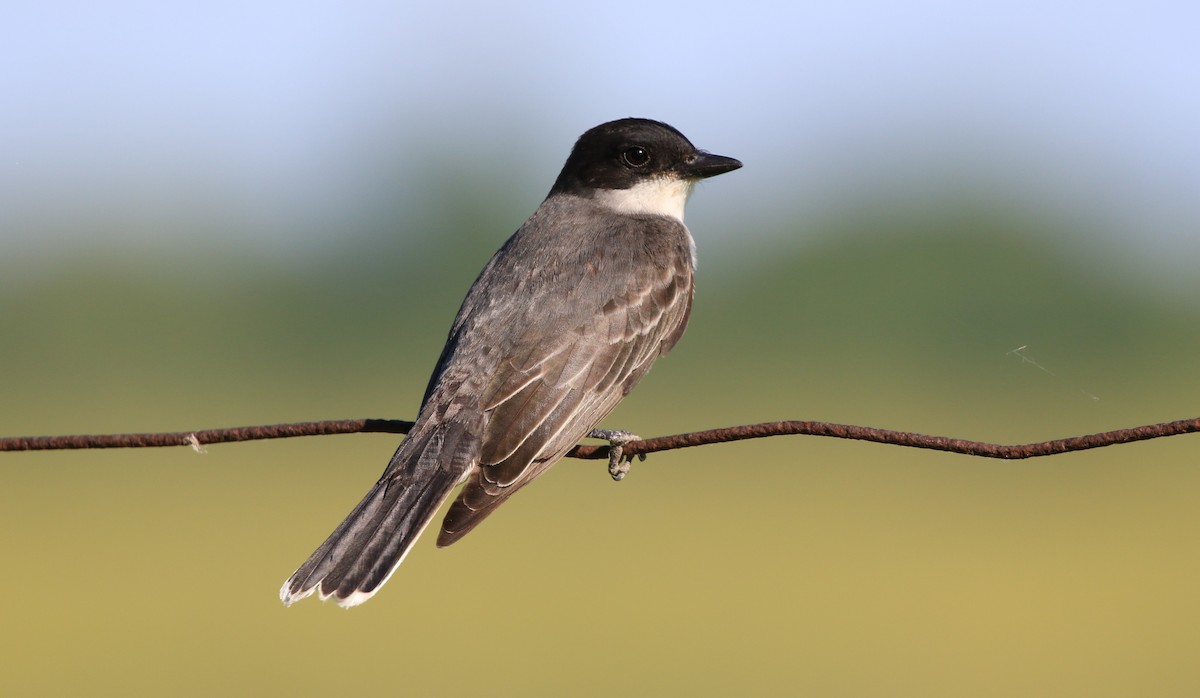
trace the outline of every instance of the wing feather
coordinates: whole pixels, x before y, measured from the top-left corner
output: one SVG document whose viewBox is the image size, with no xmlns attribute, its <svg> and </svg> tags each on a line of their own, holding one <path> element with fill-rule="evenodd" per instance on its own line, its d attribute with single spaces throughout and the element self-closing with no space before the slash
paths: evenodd
<svg viewBox="0 0 1200 698">
<path fill-rule="evenodd" d="M 445 547 L 467 533 L 510 496 L 549 467 L 605 417 L 649 369 L 654 360 L 671 348 L 681 333 L 691 308 L 691 268 L 683 265 L 669 269 L 660 269 L 643 284 L 605 303 L 595 317 L 564 334 L 566 341 L 554 342 L 552 349 L 537 357 L 533 348 L 523 347 L 519 353 L 534 370 L 528 372 L 517 370 L 494 379 L 503 389 L 489 390 L 491 414 L 484 436 L 480 464 L 445 517 L 438 544 Z"/>
</svg>

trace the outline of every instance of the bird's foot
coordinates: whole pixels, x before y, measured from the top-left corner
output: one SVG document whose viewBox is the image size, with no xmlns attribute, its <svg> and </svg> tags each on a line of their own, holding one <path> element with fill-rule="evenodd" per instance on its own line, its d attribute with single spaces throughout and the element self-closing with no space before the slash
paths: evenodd
<svg viewBox="0 0 1200 698">
<path fill-rule="evenodd" d="M 609 458 L 609 474 L 616 481 L 621 481 L 630 470 L 633 455 L 626 457 L 623 452 L 624 445 L 633 441 L 640 441 L 641 437 L 630 432 L 619 430 L 595 429 L 590 432 L 589 437 L 608 441 L 610 445 Z M 646 460 L 646 454 L 637 454 L 640 461 Z"/>
</svg>

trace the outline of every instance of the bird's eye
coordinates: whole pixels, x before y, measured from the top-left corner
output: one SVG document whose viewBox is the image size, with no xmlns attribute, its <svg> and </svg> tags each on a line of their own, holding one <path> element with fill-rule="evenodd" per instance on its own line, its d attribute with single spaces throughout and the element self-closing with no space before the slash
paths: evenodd
<svg viewBox="0 0 1200 698">
<path fill-rule="evenodd" d="M 626 148 L 622 153 L 621 156 L 623 162 L 631 167 L 638 168 L 643 167 L 649 163 L 651 158 L 649 151 L 645 148 L 640 146 L 634 146 Z"/>
</svg>

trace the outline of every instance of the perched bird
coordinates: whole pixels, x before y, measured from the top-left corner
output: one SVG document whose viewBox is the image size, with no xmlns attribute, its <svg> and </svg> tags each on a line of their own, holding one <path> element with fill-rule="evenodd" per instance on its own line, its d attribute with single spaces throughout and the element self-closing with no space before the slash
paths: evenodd
<svg viewBox="0 0 1200 698">
<path fill-rule="evenodd" d="M 676 128 L 654 120 L 627 118 L 595 126 L 580 136 L 546 199 L 486 265 L 466 295 L 428 385 L 416 421 L 377 483 L 320 547 L 285 581 L 279 596 L 288 605 L 315 592 L 348 608 L 368 600 L 386 582 L 455 487 L 465 485 L 445 516 L 437 543 L 440 548 L 459 540 L 512 495 L 550 467 L 598 424 L 680 338 L 688 321 L 693 296 L 694 242 L 683 222 L 685 204 L 695 182 L 742 167 L 738 160 L 697 150 Z"/>
</svg>

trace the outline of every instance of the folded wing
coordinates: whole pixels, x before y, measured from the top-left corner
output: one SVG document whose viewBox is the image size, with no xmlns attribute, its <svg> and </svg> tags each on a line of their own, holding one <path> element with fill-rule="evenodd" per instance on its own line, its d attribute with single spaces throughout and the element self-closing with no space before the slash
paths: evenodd
<svg viewBox="0 0 1200 698">
<path fill-rule="evenodd" d="M 647 372 L 656 358 L 669 350 L 683 333 L 690 311 L 692 296 L 692 270 L 684 259 L 676 266 L 658 269 L 618 297 L 609 299 L 586 321 L 555 337 L 534 337 L 519 343 L 497 370 L 483 396 L 483 408 L 488 414 L 479 465 L 446 515 L 438 541 L 439 547 L 451 544 L 470 531 L 506 499 L 554 463 L 599 423 Z"/>
</svg>

